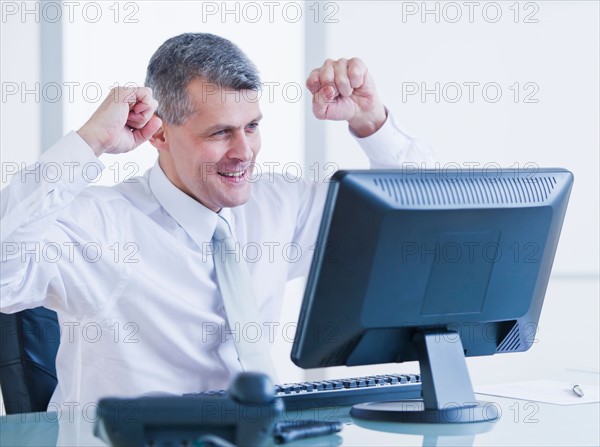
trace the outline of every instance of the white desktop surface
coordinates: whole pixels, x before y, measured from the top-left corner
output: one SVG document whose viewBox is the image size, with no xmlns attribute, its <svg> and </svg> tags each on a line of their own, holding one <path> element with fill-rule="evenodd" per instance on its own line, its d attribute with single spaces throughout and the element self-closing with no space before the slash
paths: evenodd
<svg viewBox="0 0 600 447">
<path fill-rule="evenodd" d="M 598 279 L 553 278 L 549 286 L 539 326 L 538 341 L 528 352 L 467 359 L 475 391 L 479 384 L 537 380 L 547 379 L 579 384 L 585 389 L 586 385 L 598 386 L 600 381 L 599 370 L 599 300 Z M 518 446 L 600 446 L 600 404 L 557 405 L 483 395 L 477 395 L 480 400 L 496 402 L 502 411 L 498 422 L 487 424 L 491 430 L 473 435 L 439 436 L 444 427 L 430 425 L 373 423 L 367 428 L 348 422 L 340 434 L 291 443 L 286 445 L 405 446 L 437 445 Z M 105 445 L 92 435 L 92 423 L 81 420 L 69 421 L 65 414 L 60 419 L 60 440 L 56 442 L 59 427 L 56 414 L 47 413 L 4 416 L 0 418 L 0 446 L 52 446 L 57 445 L 80 446 Z M 352 421 L 347 415 L 348 407 L 324 411 L 308 410 L 302 416 L 306 418 L 340 418 L 344 421 Z M 395 365 L 398 372 L 404 371 L 403 365 Z M 405 433 L 389 433 L 388 430 L 401 430 Z M 350 376 L 347 371 L 338 376 Z M 474 429 L 481 431 L 481 425 Z"/>
<path fill-rule="evenodd" d="M 285 445 L 294 446 L 307 445 L 324 446 L 469 446 L 600 446 L 600 403 L 566 406 L 543 404 L 495 397 L 494 402 L 500 407 L 502 416 L 498 421 L 492 423 L 464 424 L 453 426 L 443 425 L 376 423 L 356 421 L 352 424 L 347 414 L 349 407 L 340 407 L 337 413 L 331 413 L 337 409 L 327 409 L 327 415 L 341 418 L 345 422 L 343 430 L 338 434 L 293 442 Z M 60 420 L 60 436 L 57 444 L 58 426 L 55 413 L 36 414 L 4 416 L 0 423 L 0 445 L 5 446 L 104 446 L 102 442 L 91 435 L 93 424 L 85 421 L 68 421 L 66 417 Z"/>
</svg>

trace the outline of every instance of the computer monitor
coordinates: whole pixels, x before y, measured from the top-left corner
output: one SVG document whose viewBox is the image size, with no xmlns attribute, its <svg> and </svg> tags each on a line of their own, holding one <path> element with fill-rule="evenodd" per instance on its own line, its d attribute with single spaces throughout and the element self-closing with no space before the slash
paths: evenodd
<svg viewBox="0 0 600 447">
<path fill-rule="evenodd" d="M 351 415 L 366 419 L 415 422 L 475 422 L 497 418 L 496 406 L 476 402 L 464 357 L 526 351 L 533 343 L 574 176 L 564 169 L 513 170 L 425 170 L 405 169 L 395 171 L 338 171 L 331 180 L 313 261 L 307 284 L 292 351 L 292 361 L 302 368 L 366 365 L 419 360 L 421 371 L 423 401 L 419 403 L 365 403 L 353 407 Z"/>
</svg>

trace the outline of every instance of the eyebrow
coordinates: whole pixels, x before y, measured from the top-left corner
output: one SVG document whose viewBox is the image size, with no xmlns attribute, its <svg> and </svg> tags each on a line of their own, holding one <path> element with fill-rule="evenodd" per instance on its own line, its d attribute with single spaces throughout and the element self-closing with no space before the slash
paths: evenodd
<svg viewBox="0 0 600 447">
<path fill-rule="evenodd" d="M 209 135 L 217 131 L 222 130 L 229 130 L 237 128 L 239 126 L 235 126 L 228 124 L 215 124 L 204 131 L 203 133 Z M 263 117 L 262 113 L 260 113 L 257 117 L 249 121 L 246 125 L 251 123 L 260 121 Z"/>
</svg>

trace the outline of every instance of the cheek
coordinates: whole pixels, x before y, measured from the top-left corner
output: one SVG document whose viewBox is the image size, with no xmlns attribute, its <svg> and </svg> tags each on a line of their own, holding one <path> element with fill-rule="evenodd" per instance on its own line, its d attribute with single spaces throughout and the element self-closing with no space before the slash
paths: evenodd
<svg viewBox="0 0 600 447">
<path fill-rule="evenodd" d="M 259 132 L 258 131 L 253 142 L 252 148 L 253 148 L 254 157 L 256 157 L 259 152 L 261 148 L 262 140 L 261 142 L 261 137 Z"/>
<path fill-rule="evenodd" d="M 210 148 L 204 147 L 202 148 L 197 148 L 189 154 L 190 158 L 186 161 L 187 165 L 186 169 L 193 175 L 200 186 L 223 181 L 217 173 L 219 163 L 221 162 L 224 156 L 220 150 L 215 150 L 215 147 Z"/>
<path fill-rule="evenodd" d="M 222 153 L 218 149 L 218 148 L 202 146 L 196 146 L 186 151 L 184 158 L 182 158 L 181 162 L 186 164 L 188 169 L 198 170 L 203 169 L 205 170 L 210 168 L 216 166 L 222 157 Z"/>
</svg>

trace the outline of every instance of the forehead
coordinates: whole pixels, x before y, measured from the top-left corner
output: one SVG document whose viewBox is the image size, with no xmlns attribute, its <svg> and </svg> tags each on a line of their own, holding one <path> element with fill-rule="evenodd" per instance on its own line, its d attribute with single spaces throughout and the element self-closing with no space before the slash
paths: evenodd
<svg viewBox="0 0 600 447">
<path fill-rule="evenodd" d="M 227 117 L 232 120 L 252 120 L 257 118 L 260 113 L 259 101 L 259 92 L 251 90 L 236 90 L 225 88 L 221 88 L 213 83 L 207 82 L 201 78 L 197 78 L 189 83 L 187 89 L 188 97 L 195 112 L 193 118 L 200 117 L 204 119 L 213 117 L 221 119 Z"/>
</svg>

